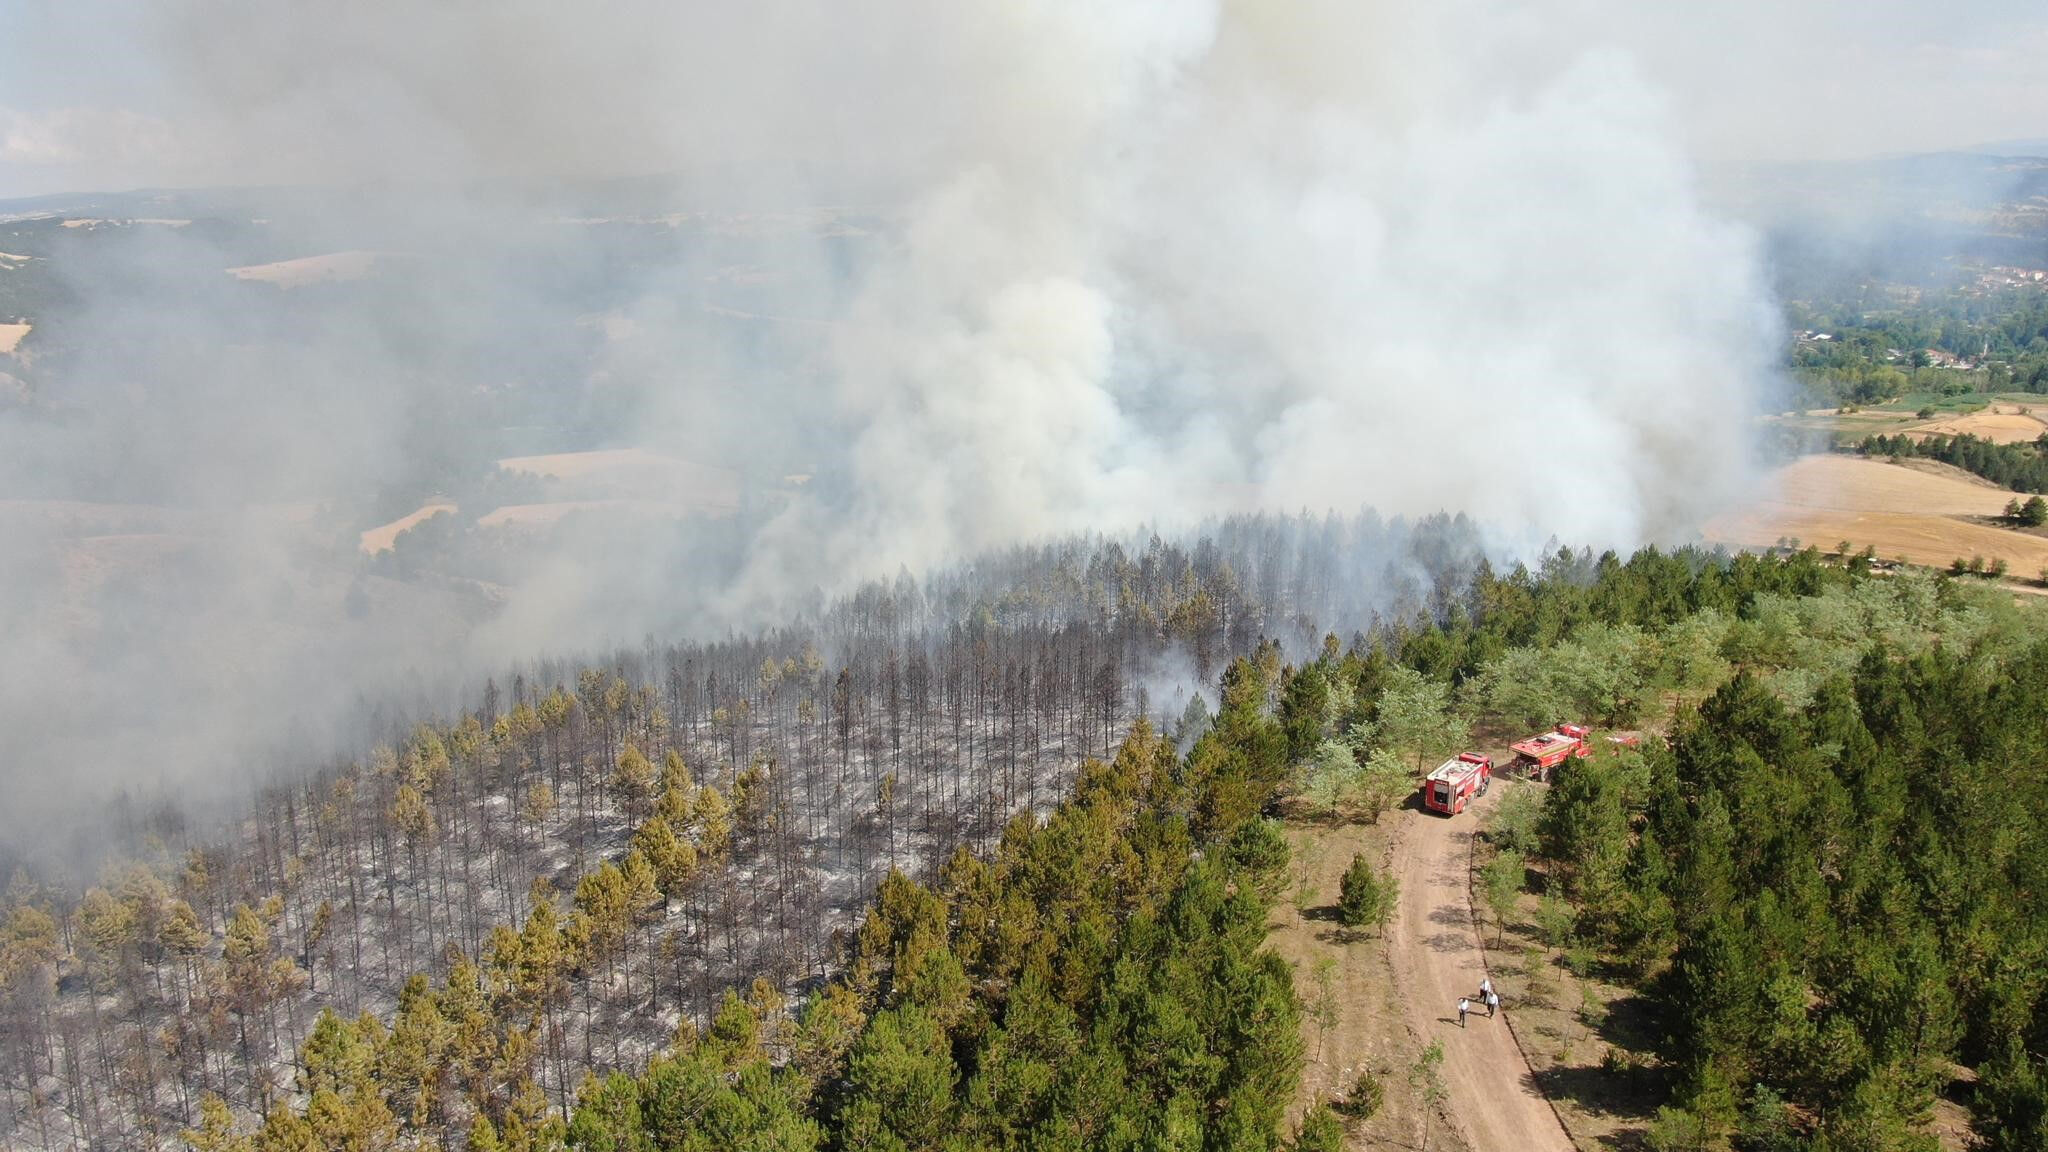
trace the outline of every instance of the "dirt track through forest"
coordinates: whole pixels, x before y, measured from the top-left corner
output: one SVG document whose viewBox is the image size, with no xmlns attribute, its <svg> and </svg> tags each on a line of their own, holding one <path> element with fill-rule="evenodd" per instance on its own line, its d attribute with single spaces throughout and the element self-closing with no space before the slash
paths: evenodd
<svg viewBox="0 0 2048 1152">
<path fill-rule="evenodd" d="M 1501 794 L 1496 790 L 1473 809 L 1449 819 L 1411 807 L 1388 815 L 1402 822 L 1391 865 L 1401 884 L 1399 906 L 1387 933 L 1398 998 L 1411 1025 L 1424 1041 L 1441 1040 L 1447 1111 L 1475 1152 L 1572 1152 L 1572 1144 L 1551 1106 L 1534 1086 L 1532 1074 L 1504 1018 L 1515 1006 L 1503 1003 L 1501 1015 L 1488 1019 L 1475 994 L 1486 969 L 1471 904 L 1470 859 L 1474 829 Z M 1474 997 L 1477 1008 L 1461 1030 L 1455 1009 L 1460 995 Z"/>
</svg>

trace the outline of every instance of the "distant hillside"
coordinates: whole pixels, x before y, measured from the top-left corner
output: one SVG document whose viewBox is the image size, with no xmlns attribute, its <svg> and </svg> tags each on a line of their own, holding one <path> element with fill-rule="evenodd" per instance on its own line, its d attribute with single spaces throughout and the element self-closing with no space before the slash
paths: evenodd
<svg viewBox="0 0 2048 1152">
<path fill-rule="evenodd" d="M 2048 138 L 1991 142 L 1963 149 L 1964 153 L 1988 156 L 2013 157 L 2048 158 Z"/>
<path fill-rule="evenodd" d="M 1845 284 L 1876 280 L 1937 289 L 1954 282 L 1971 269 L 1989 267 L 2048 268 L 2048 148 L 2014 144 L 2011 153 L 1951 152 L 1784 166 L 1754 173 L 1731 193 L 1738 210 L 1764 227 L 1781 290 L 1790 297 L 1838 294 Z"/>
</svg>

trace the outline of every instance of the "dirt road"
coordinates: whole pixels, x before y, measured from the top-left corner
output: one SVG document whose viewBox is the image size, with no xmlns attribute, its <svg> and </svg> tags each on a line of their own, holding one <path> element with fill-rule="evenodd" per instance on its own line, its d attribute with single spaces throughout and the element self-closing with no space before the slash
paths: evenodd
<svg viewBox="0 0 2048 1152">
<path fill-rule="evenodd" d="M 1389 930 L 1389 947 L 1398 995 L 1413 1027 L 1426 1041 L 1441 1040 L 1444 1050 L 1443 1077 L 1447 1090 L 1446 1108 L 1475 1152 L 1573 1152 L 1573 1146 L 1552 1109 L 1533 1085 L 1531 1074 L 1503 1018 L 1488 1019 L 1481 1005 L 1461 1031 L 1455 1008 L 1460 995 L 1474 997 L 1484 973 L 1483 959 L 1471 910 L 1468 877 L 1472 836 L 1482 813 L 1490 809 L 1502 792 L 1497 786 L 1478 808 L 1449 819 L 1413 808 L 1388 814 L 1405 822 L 1391 864 L 1401 884 L 1398 913 Z"/>
</svg>

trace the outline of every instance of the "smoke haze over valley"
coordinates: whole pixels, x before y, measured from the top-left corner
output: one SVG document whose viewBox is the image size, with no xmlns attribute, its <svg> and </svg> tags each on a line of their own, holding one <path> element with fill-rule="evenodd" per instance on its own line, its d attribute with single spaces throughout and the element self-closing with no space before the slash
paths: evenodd
<svg viewBox="0 0 2048 1152">
<path fill-rule="evenodd" d="M 924 576 L 1010 546 L 1075 533 L 1180 534 L 1245 511 L 1470 515 L 1497 559 L 1532 558 L 1550 541 L 1599 547 L 1685 541 L 1760 482 L 1755 418 L 1777 392 L 1782 331 L 1761 227 L 1726 210 L 1703 175 L 1793 152 L 1765 98 L 1837 88 L 1833 63 L 1795 84 L 1761 82 L 1788 64 L 1773 43 L 1847 28 L 1847 5 L 1735 6 L 1706 42 L 1726 45 L 1732 72 L 1671 65 L 1702 28 L 1623 15 L 1617 5 L 1373 5 L 902 3 L 882 12 L 798 1 L 731 7 L 620 2 L 571 16 L 558 6 L 371 3 L 325 9 L 224 0 L 11 16 L 51 59 L 91 56 L 85 21 L 109 21 L 105 88 L 34 108 L 0 92 L 0 175 L 36 198 L 0 204 L 0 322 L 30 326 L 0 368 L 0 843 L 40 850 L 79 809 L 117 791 L 196 798 L 250 787 L 285 748 L 353 750 L 404 707 L 452 708 L 492 676 L 548 655 L 784 625 L 871 581 Z M 1894 140 L 1846 126 L 1857 153 L 1954 137 L 1931 105 Z M 2039 93 L 2039 58 L 1972 58 L 1983 85 Z M 1985 5 L 1987 19 L 2043 42 L 2021 6 Z M 1393 589 L 1363 595 L 1334 629 L 1364 628 Z M 1986 135 L 2021 134 L 2040 98 Z"/>
</svg>

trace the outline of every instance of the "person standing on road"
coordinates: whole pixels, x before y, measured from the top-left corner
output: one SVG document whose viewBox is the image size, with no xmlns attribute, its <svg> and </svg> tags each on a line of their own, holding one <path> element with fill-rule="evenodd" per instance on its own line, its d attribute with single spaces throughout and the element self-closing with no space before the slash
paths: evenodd
<svg viewBox="0 0 2048 1152">
<path fill-rule="evenodd" d="M 1482 982 L 1479 988 L 1479 997 L 1483 1003 L 1494 994 L 1494 989 L 1490 979 L 1490 974 L 1482 977 Z"/>
<path fill-rule="evenodd" d="M 1470 1007 L 1468 998 L 1461 997 L 1458 1002 L 1458 1019 L 1461 1029 L 1466 1027 L 1466 1017 Z"/>
<path fill-rule="evenodd" d="M 1499 1004 L 1499 999 L 1498 994 L 1489 989 L 1485 995 L 1485 1000 L 1488 1018 L 1494 1018 Z"/>
</svg>

